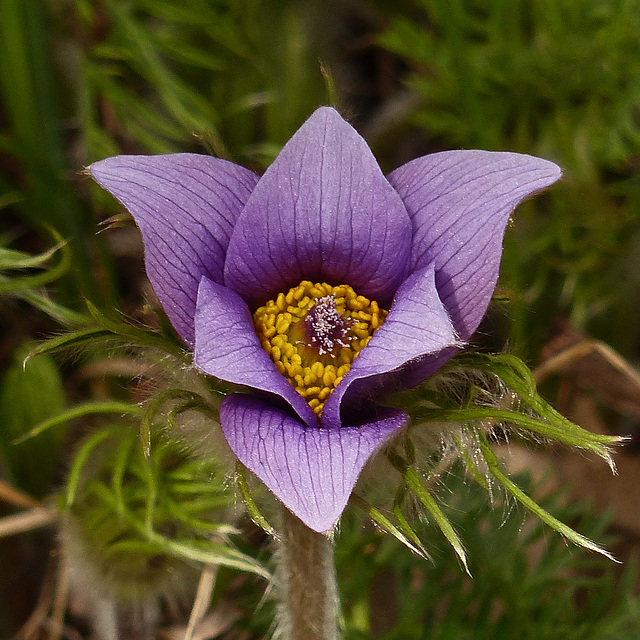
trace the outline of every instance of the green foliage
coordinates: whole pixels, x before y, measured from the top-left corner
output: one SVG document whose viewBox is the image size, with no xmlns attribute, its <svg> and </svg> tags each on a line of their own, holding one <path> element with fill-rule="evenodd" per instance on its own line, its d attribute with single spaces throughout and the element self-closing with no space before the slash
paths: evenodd
<svg viewBox="0 0 640 640">
<path fill-rule="evenodd" d="M 69 245 L 63 241 L 57 233 L 53 231 L 53 236 L 57 240 L 57 244 L 40 254 L 34 255 L 10 248 L 0 243 L 0 299 L 9 297 L 23 300 L 45 313 L 58 322 L 67 326 L 76 324 L 82 321 L 82 316 L 71 309 L 52 300 L 43 287 L 57 280 L 67 273 L 71 266 L 73 257 Z M 57 262 L 53 266 L 49 263 L 53 257 L 57 257 Z"/>
<path fill-rule="evenodd" d="M 161 591 L 183 563 L 201 563 L 223 566 L 268 577 L 267 572 L 253 559 L 234 548 L 229 537 L 238 532 L 230 525 L 234 496 L 225 485 L 219 468 L 211 461 L 194 460 L 175 442 L 155 439 L 146 456 L 130 423 L 107 425 L 95 431 L 81 443 L 70 470 L 64 509 L 70 519 L 65 540 L 71 561 L 90 566 L 105 590 L 118 598 L 131 598 Z"/>
<path fill-rule="evenodd" d="M 55 71 L 47 34 L 44 3 L 39 0 L 1 0 L 0 5 L 0 57 L 3 62 L 0 66 L 0 105 L 3 117 L 3 129 L 0 133 L 0 153 L 13 171 L 0 174 L 0 194 L 15 194 L 7 204 L 10 212 L 18 216 L 39 232 L 54 228 L 70 246 L 74 256 L 68 276 L 63 279 L 62 284 L 68 301 L 77 305 L 81 296 L 109 299 L 110 292 L 99 288 L 93 269 L 98 259 L 106 265 L 100 242 L 94 237 L 92 217 L 77 193 L 71 179 L 74 170 L 63 134 L 65 123 L 62 111 L 62 96 L 55 82 Z"/>
<path fill-rule="evenodd" d="M 70 462 L 60 505 L 65 514 L 65 545 L 78 563 L 92 564 L 113 595 L 128 596 L 158 592 L 171 572 L 206 563 L 222 565 L 219 592 L 233 588 L 238 569 L 267 578 L 257 545 L 236 548 L 234 497 L 220 468 L 211 461 L 195 461 L 177 445 L 157 438 L 159 420 L 171 429 L 195 412 L 215 422 L 217 405 L 229 388 L 210 380 L 192 386 L 169 374 L 185 372 L 192 360 L 159 312 L 159 329 L 144 328 L 120 315 L 123 294 L 87 202 L 92 197 L 94 211 L 116 212 L 113 200 L 77 178 L 83 165 L 112 154 L 207 150 L 259 169 L 267 165 L 282 145 L 319 103 L 339 101 L 333 81 L 317 60 L 311 20 L 322 13 L 314 2 L 291 0 L 0 0 L 0 116 L 1 302 L 28 303 L 71 330 L 34 346 L 16 350 L 0 380 L 0 452 L 7 479 L 39 499 L 49 492 L 63 460 Z M 520 208 L 507 240 L 502 282 L 511 303 L 512 345 L 522 354 L 536 354 L 558 312 L 629 353 L 640 337 L 637 320 L 640 187 L 637 158 L 640 150 L 640 13 L 637 0 L 407 0 L 377 4 L 390 20 L 378 43 L 407 63 L 407 86 L 422 100 L 410 119 L 432 150 L 456 147 L 512 150 L 549 157 L 564 167 L 565 181 L 547 195 Z M 386 505 L 370 502 L 365 490 L 351 501 L 390 537 L 367 531 L 353 509 L 348 512 L 338 538 L 338 571 L 342 578 L 348 638 L 476 638 L 608 640 L 637 637 L 640 619 L 631 598 L 632 570 L 618 587 L 605 560 L 568 546 L 547 525 L 579 545 L 600 551 L 589 539 L 603 540 L 604 522 L 553 497 L 533 503 L 529 484 L 507 477 L 490 446 L 500 437 L 562 442 L 607 457 L 615 439 L 587 433 L 563 418 L 537 394 L 530 372 L 516 357 L 463 354 L 426 386 L 397 402 L 411 413 L 410 438 L 387 451 L 384 460 L 393 489 Z M 88 390 L 70 378 L 77 405 L 67 408 L 61 374 L 51 354 L 69 350 L 98 362 L 110 355 L 142 358 L 159 373 L 140 408 L 140 387 L 109 379 Z M 263 584 L 243 583 L 244 626 L 261 636 L 268 632 L 271 608 L 258 606 Z M 273 536 L 253 480 L 238 463 L 235 482 L 252 520 Z M 381 580 L 394 585 L 386 635 L 370 621 L 376 606 L 368 597 Z M 516 502 L 539 516 L 524 525 Z M 420 448 L 418 433 L 429 435 L 436 448 Z M 66 432 L 75 446 L 71 455 L 60 445 Z M 16 349 L 11 336 L 3 356 Z"/>
<path fill-rule="evenodd" d="M 19 488 L 37 498 L 42 498 L 51 490 L 55 472 L 57 468 L 66 429 L 64 419 L 56 421 L 56 428 L 49 430 L 39 438 L 16 442 L 31 430 L 35 424 L 59 415 L 65 407 L 66 401 L 62 377 L 55 363 L 50 356 L 43 355 L 33 359 L 25 366 L 23 362 L 29 350 L 24 348 L 17 352 L 11 365 L 0 379 L 0 455 L 8 478 Z"/>
<path fill-rule="evenodd" d="M 94 230 L 94 219 L 81 195 L 78 173 L 90 162 L 121 152 L 213 151 L 219 156 L 236 158 L 259 168 L 268 165 L 283 144 L 325 96 L 322 75 L 315 55 L 311 52 L 305 11 L 296 1 L 271 3 L 261 0 L 188 0 L 178 3 L 173 0 L 106 0 L 102 3 L 5 0 L 0 1 L 0 37 L 0 108 L 3 114 L 0 149 L 13 171 L 0 176 L 0 206 L 5 201 L 10 213 L 41 232 L 44 226 L 55 229 L 69 245 L 73 255 L 70 272 L 61 283 L 67 302 L 76 307 L 86 297 L 101 307 L 119 307 L 112 261 Z M 115 205 L 96 189 L 95 194 L 108 208 Z"/>
<path fill-rule="evenodd" d="M 422 100 L 411 117 L 432 148 L 476 148 L 519 151 L 553 159 L 564 169 L 564 180 L 545 196 L 519 209 L 507 238 L 502 281 L 510 299 L 511 343 L 527 356 L 536 354 L 551 322 L 558 313 L 566 314 L 577 327 L 587 327 L 626 354 L 640 340 L 635 303 L 640 293 L 636 255 L 639 240 L 640 178 L 636 161 L 640 150 L 640 125 L 637 114 L 640 103 L 640 7 L 635 0 L 495 0 L 488 3 L 475 0 L 416 0 L 405 15 L 391 15 L 391 26 L 378 38 L 381 45 L 405 60 L 410 69 L 405 82 Z"/>
<path fill-rule="evenodd" d="M 416 4 L 423 11 L 420 22 L 401 17 L 380 40 L 382 44 L 423 67 L 425 73 L 410 77 L 410 84 L 426 96 L 433 113 L 422 111 L 414 117 L 430 134 L 462 147 L 473 143 L 487 149 L 501 149 L 505 140 L 510 141 L 509 147 L 525 152 L 563 154 L 562 159 L 584 170 L 602 165 L 612 167 L 628 159 L 640 141 L 634 110 L 640 99 L 640 89 L 633 80 L 640 69 L 637 56 L 640 45 L 636 38 L 640 25 L 636 3 L 622 0 L 545 1 L 541 2 L 496 0 L 487 4 L 473 0 L 457 0 L 447 4 L 434 0 L 420 0 Z M 563 127 L 571 146 L 562 140 Z"/>
<path fill-rule="evenodd" d="M 17 292 L 24 289 L 39 287 L 57 279 L 69 268 L 71 257 L 69 251 L 65 249 L 64 243 L 60 243 L 41 254 L 35 256 L 19 251 L 0 246 L 0 295 L 5 295 Z M 3 272 L 19 271 L 43 267 L 55 253 L 62 249 L 62 257 L 57 265 L 49 269 L 33 275 L 23 275 L 9 279 Z"/>
<path fill-rule="evenodd" d="M 108 401 L 87 403 L 63 410 L 56 411 L 54 415 L 46 420 L 36 421 L 34 426 L 26 432 L 22 433 L 19 437 L 15 437 L 12 444 L 21 444 L 26 441 L 39 436 L 50 429 L 55 428 L 71 420 L 82 418 L 92 415 L 117 414 L 124 416 L 128 415 L 139 416 L 142 410 L 137 406 L 129 403 L 116 401 Z"/>
<path fill-rule="evenodd" d="M 245 468 L 238 460 L 236 463 L 236 484 L 246 508 L 254 523 L 258 525 L 267 535 L 277 537 L 276 531 L 268 522 L 255 503 L 252 492 L 247 481 Z"/>
<path fill-rule="evenodd" d="M 372 532 L 363 533 L 360 521 L 352 515 L 343 520 L 337 545 L 336 559 L 343 597 L 347 640 L 376 637 L 386 640 L 466 639 L 553 640 L 560 637 L 575 640 L 616 640 L 639 637 L 640 612 L 634 604 L 632 592 L 635 579 L 634 568 L 629 566 L 618 584 L 612 565 L 607 560 L 567 546 L 559 535 L 550 534 L 537 519 L 527 518 L 507 500 L 498 495 L 490 510 L 486 492 L 457 467 L 443 476 L 435 492 L 446 516 L 459 535 L 467 551 L 470 577 L 461 570 L 458 558 L 433 524 L 415 524 L 417 532 L 433 559 L 416 563 L 414 555 L 391 536 L 382 537 Z M 567 504 L 559 494 L 542 498 L 539 503 L 558 519 L 571 522 L 592 537 L 601 537 L 607 523 L 604 517 L 597 518 L 583 505 Z M 528 494 L 535 492 L 527 478 L 520 477 L 517 485 Z"/>
<path fill-rule="evenodd" d="M 99 158 L 116 153 L 120 145 L 132 142 L 149 152 L 158 153 L 183 149 L 192 135 L 218 155 L 266 165 L 299 125 L 323 99 L 323 83 L 318 64 L 309 48 L 308 27 L 303 7 L 298 2 L 266 2 L 262 0 L 186 0 L 180 3 L 170 0 L 106 0 L 103 12 L 88 2 L 77 3 L 72 18 L 87 36 L 88 45 L 83 53 L 83 127 L 89 158 Z M 97 117 L 107 109 L 113 126 L 105 128 Z M 96 25 L 102 25 L 101 37 L 95 38 Z"/>
<path fill-rule="evenodd" d="M 186 351 L 168 326 L 162 327 L 160 331 L 149 329 L 129 323 L 112 312 L 108 314 L 102 312 L 87 301 L 88 315 L 76 314 L 77 321 L 73 323 L 82 327 L 45 340 L 33 348 L 30 356 L 73 349 L 94 347 L 98 343 L 106 341 L 124 348 L 155 348 L 185 362 L 189 361 Z"/>
<path fill-rule="evenodd" d="M 460 537 L 434 497 L 431 487 L 454 462 L 461 459 L 469 476 L 491 496 L 499 486 L 538 517 L 543 522 L 575 544 L 613 559 L 607 551 L 550 514 L 517 486 L 503 470 L 491 446 L 490 439 L 503 436 L 556 441 L 600 455 L 613 467 L 610 448 L 623 441 L 617 437 L 592 433 L 572 423 L 552 408 L 538 393 L 529 369 L 516 356 L 463 353 L 455 358 L 439 372 L 418 388 L 395 397 L 394 403 L 406 410 L 412 419 L 405 437 L 396 441 L 385 454 L 391 466 L 401 477 L 400 489 L 394 499 L 392 521 L 362 498 L 357 498 L 357 504 L 367 512 L 376 524 L 412 550 L 426 557 L 431 552 L 410 523 L 405 511 L 412 510 L 414 501 L 440 530 L 455 552 L 463 566 L 468 571 L 467 555 Z M 430 434 L 432 441 L 426 451 L 422 443 Z"/>
</svg>

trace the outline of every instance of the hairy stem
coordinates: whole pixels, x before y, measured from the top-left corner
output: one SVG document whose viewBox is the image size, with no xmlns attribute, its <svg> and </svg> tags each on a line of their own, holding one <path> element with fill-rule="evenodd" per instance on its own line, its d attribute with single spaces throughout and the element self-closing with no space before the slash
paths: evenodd
<svg viewBox="0 0 640 640">
<path fill-rule="evenodd" d="M 310 529 L 284 507 L 283 518 L 282 537 L 279 554 L 280 564 L 279 568 L 282 605 L 281 613 L 282 635 L 283 640 L 339 640 L 338 623 L 339 607 L 332 544 L 328 538 Z"/>
</svg>

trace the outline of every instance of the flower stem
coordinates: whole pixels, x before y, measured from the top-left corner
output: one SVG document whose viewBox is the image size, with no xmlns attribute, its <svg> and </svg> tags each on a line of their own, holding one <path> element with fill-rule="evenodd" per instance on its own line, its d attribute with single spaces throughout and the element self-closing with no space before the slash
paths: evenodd
<svg viewBox="0 0 640 640">
<path fill-rule="evenodd" d="M 280 582 L 282 602 L 282 624 L 283 640 L 339 640 L 338 619 L 339 606 L 332 543 L 327 537 L 310 529 L 284 507 L 282 534 L 279 554 L 280 566 Z"/>
</svg>

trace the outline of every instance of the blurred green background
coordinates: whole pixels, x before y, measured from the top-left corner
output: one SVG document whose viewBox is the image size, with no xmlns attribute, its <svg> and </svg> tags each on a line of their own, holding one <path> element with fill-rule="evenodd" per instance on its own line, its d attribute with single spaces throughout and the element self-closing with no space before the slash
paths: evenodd
<svg viewBox="0 0 640 640">
<path fill-rule="evenodd" d="M 89 300 L 100 314 L 153 323 L 143 306 L 148 297 L 138 233 L 119 218 L 119 205 L 87 179 L 82 167 L 113 154 L 189 151 L 217 154 L 261 172 L 314 108 L 331 100 L 368 140 L 383 169 L 390 170 L 416 156 L 445 149 L 478 148 L 529 153 L 556 161 L 564 170 L 564 179 L 545 194 L 520 206 L 508 230 L 497 301 L 477 337 L 479 347 L 516 353 L 532 366 L 549 356 L 549 344 L 569 346 L 587 337 L 605 342 L 627 362 L 616 374 L 633 380 L 633 365 L 640 359 L 640 1 L 633 0 L 0 0 L 0 476 L 12 487 L 39 501 L 64 485 L 74 446 L 95 426 L 85 421 L 63 424 L 21 444 L 11 444 L 38 423 L 81 401 L 139 401 L 144 393 L 132 383 L 129 354 L 119 351 L 115 373 L 104 365 L 108 349 L 70 359 L 39 355 L 23 369 L 22 361 L 34 341 L 81 322 Z M 499 563 L 500 549 L 475 568 L 476 582 L 465 582 L 444 550 L 429 567 L 370 532 L 363 538 L 359 523 L 345 523 L 338 547 L 339 570 L 343 573 L 348 638 L 640 638 L 640 614 L 632 568 L 616 576 L 610 566 L 562 548 L 532 563 L 515 551 L 509 568 Z M 56 535 L 42 530 L 0 540 L 0 636 L 9 638 L 24 623 L 42 595 Z M 512 535 L 504 545 L 532 545 L 543 533 L 516 543 L 522 518 L 505 507 L 496 520 L 471 493 L 456 508 L 479 515 L 460 526 L 471 557 L 480 557 L 496 537 Z M 639 389 L 635 401 L 609 394 L 599 414 L 607 431 L 634 433 L 640 422 Z M 225 584 L 246 609 L 257 606 L 264 585 L 249 581 L 238 586 L 231 577 L 220 581 L 215 597 L 223 600 Z M 230 637 L 261 637 L 269 628 L 268 606 L 227 631 Z M 377 622 L 374 598 L 383 576 L 394 576 L 393 617 Z M 241 542 L 246 552 L 257 555 L 264 540 L 254 532 Z M 637 531 L 626 532 L 625 561 L 634 555 Z M 548 384 L 551 399 L 562 399 L 567 381 Z M 79 615 L 66 618 L 78 634 L 87 633 Z M 351 556 L 376 560 L 356 570 Z M 534 596 L 550 589 L 559 596 L 538 601 Z M 581 522 L 588 506 L 567 515 Z M 591 377 L 607 377 L 596 361 Z M 9 502 L 0 506 L 5 516 L 15 511 Z M 634 491 L 622 482 L 619 491 Z"/>
</svg>

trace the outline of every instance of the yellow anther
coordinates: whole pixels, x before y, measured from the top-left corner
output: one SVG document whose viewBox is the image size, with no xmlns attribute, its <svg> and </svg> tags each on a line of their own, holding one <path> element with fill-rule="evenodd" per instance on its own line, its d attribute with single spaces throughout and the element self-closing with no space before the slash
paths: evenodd
<svg viewBox="0 0 640 640">
<path fill-rule="evenodd" d="M 326 386 L 321 388 L 320 392 L 318 394 L 318 398 L 324 405 L 324 403 L 332 391 L 334 387 L 328 387 Z"/>
<path fill-rule="evenodd" d="M 277 334 L 285 334 L 289 330 L 291 323 L 292 318 L 290 313 L 286 312 L 278 315 L 275 325 Z"/>
<path fill-rule="evenodd" d="M 304 370 L 300 364 L 292 364 L 288 371 L 288 375 L 290 379 L 298 379 L 303 380 L 304 376 Z"/>
<path fill-rule="evenodd" d="M 313 374 L 318 378 L 322 377 L 324 371 L 324 367 L 322 363 L 320 361 L 316 361 L 311 365 L 310 369 Z"/>
<path fill-rule="evenodd" d="M 341 359 L 340 357 L 340 362 L 342 362 L 346 365 L 348 370 L 353 359 L 355 357 L 353 352 L 349 349 L 344 348 L 340 350 Z"/>
<path fill-rule="evenodd" d="M 326 367 L 323 375 L 322 380 L 324 387 L 332 388 L 334 384 L 336 377 L 335 367 L 330 366 Z"/>
<path fill-rule="evenodd" d="M 274 335 L 272 339 L 269 341 L 272 347 L 277 347 L 281 350 L 284 346 L 284 345 L 288 343 L 287 337 L 286 335 L 282 335 L 278 334 L 280 335 Z"/>
<path fill-rule="evenodd" d="M 357 337 L 361 339 L 365 339 L 371 335 L 371 331 L 369 327 L 366 323 L 362 322 L 358 322 L 352 327 L 352 331 Z"/>
<path fill-rule="evenodd" d="M 326 283 L 314 283 L 303 280 L 299 285 L 269 301 L 254 313 L 254 323 L 263 347 L 275 363 L 277 369 L 307 401 L 317 416 L 321 416 L 324 403 L 349 370 L 354 359 L 366 345 L 373 334 L 383 323 L 387 314 L 377 303 L 357 294 L 350 286 L 343 284 L 334 287 Z"/>
</svg>

